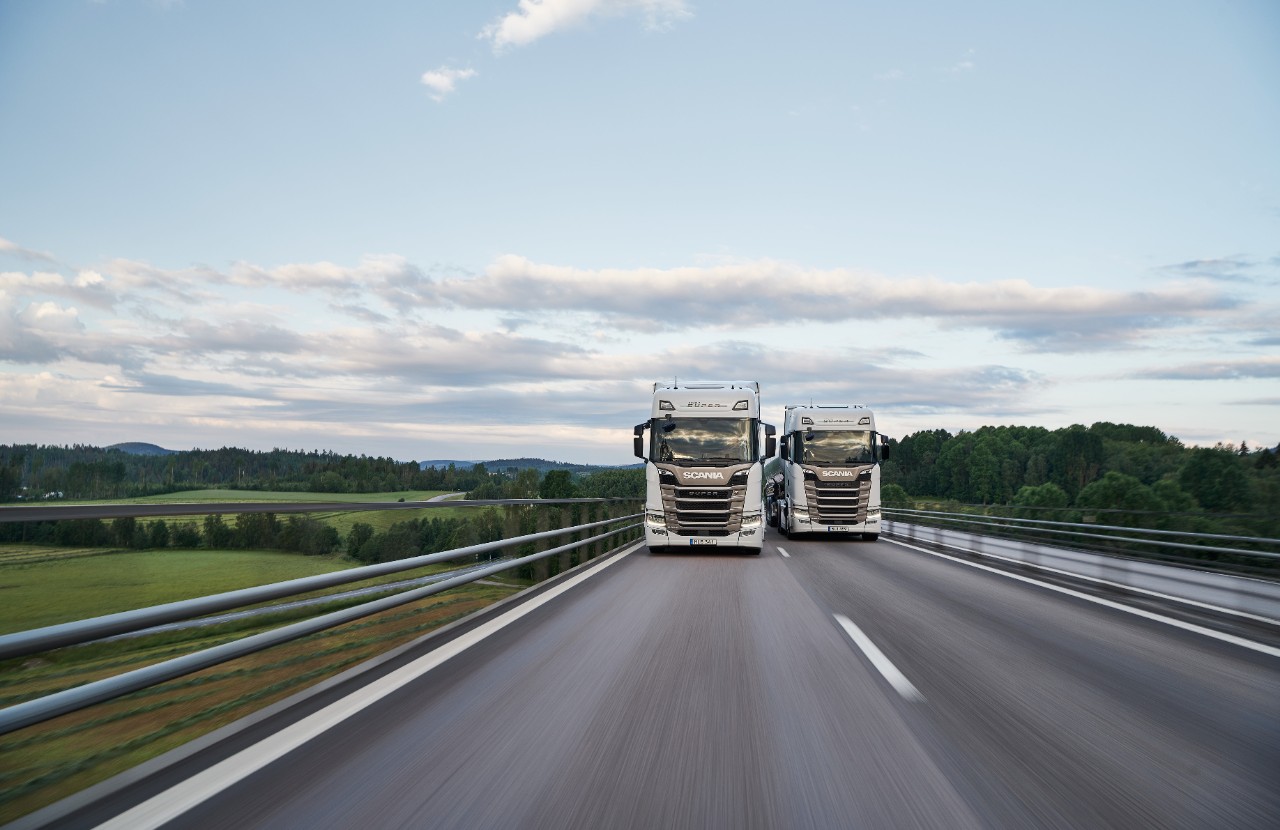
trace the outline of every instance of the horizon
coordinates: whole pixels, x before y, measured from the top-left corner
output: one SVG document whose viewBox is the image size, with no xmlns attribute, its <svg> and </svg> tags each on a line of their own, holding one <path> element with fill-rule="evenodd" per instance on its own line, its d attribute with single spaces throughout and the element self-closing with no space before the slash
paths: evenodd
<svg viewBox="0 0 1280 830">
<path fill-rule="evenodd" d="M 592 462 L 583 462 L 559 458 L 523 455 L 508 457 L 493 457 L 477 459 L 443 458 L 401 458 L 393 456 L 384 456 L 398 463 L 411 463 L 420 465 L 451 464 L 487 465 L 494 462 L 525 460 L 572 466 L 605 467 L 610 468 L 640 466 L 643 462 L 632 457 L 632 461 L 615 464 L 603 464 Z M 108 446 L 84 445 L 92 449 L 108 450 L 133 445 L 150 447 L 169 453 L 194 452 L 214 452 L 220 450 L 238 450 L 256 453 L 282 452 L 308 454 L 322 454 L 332 452 L 339 455 L 370 456 L 370 453 L 337 453 L 333 450 L 318 448 L 307 449 L 284 447 L 273 447 L 267 450 L 241 446 L 225 445 L 218 447 L 203 447 L 195 446 L 183 449 L 175 449 L 143 441 L 123 441 Z M 1167 437 L 1189 449 L 1222 447 L 1237 452 L 1242 446 L 1231 442 L 1217 442 L 1213 445 L 1187 443 L 1177 436 L 1165 433 Z M 1031 424 L 987 424 L 974 429 L 946 430 L 953 436 L 982 429 L 1025 428 L 1038 426 Z M 1249 448 L 1251 452 L 1280 452 L 1280 442 L 1275 445 L 1255 444 Z M 891 440 L 899 442 L 922 431 L 918 430 L 899 436 L 888 435 Z M 36 444 L 36 446 L 69 449 L 75 444 Z M 1117 426 L 1133 426 L 1141 428 L 1151 426 L 1144 424 L 1117 424 Z M 1078 425 L 1088 428 L 1102 422 Z M 15 442 L 8 445 L 22 444 L 31 442 Z"/>
<path fill-rule="evenodd" d="M 262 451 L 290 443 L 392 458 L 500 455 L 579 459 L 601 467 L 631 464 L 631 426 L 647 418 L 652 381 L 673 377 L 760 380 L 764 420 L 778 425 L 788 401 L 868 405 L 888 435 L 1009 425 L 1055 428 L 1103 421 L 1153 426 L 1189 446 L 1280 445 L 1280 153 L 1278 5 L 1254 0 L 1223 7 L 1138 0 L 1031 9 L 996 0 L 905 8 L 842 4 L 716 6 L 684 0 L 516 0 L 332 10 L 291 2 L 265 7 L 150 0 L 8 4 L 0 30 L 0 143 L 0 438 L 13 443 L 115 445 L 145 433 L 156 446 L 214 444 Z"/>
</svg>

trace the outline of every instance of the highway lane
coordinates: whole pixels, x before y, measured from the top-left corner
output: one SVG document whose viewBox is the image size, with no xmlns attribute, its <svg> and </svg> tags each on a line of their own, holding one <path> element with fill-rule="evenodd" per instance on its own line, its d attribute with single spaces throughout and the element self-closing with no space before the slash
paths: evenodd
<svg viewBox="0 0 1280 830">
<path fill-rule="evenodd" d="M 771 540 L 763 556 L 651 555 L 643 548 L 581 585 L 176 819 L 172 827 L 507 827 L 1272 827 L 1280 813 L 1274 782 L 1280 763 L 1280 661 L 887 543 Z M 924 696 L 914 702 L 895 689 L 835 620 L 838 613 L 853 622 Z M 85 815 L 60 826 L 93 826 Z"/>
<path fill-rule="evenodd" d="M 781 540 L 793 573 L 820 606 L 853 619 L 927 698 L 929 739 L 940 758 L 950 758 L 949 779 L 982 806 L 985 821 L 993 826 L 1148 827 L 1275 827 L 1280 821 L 1280 659 L 882 541 L 872 544 L 825 540 Z"/>
</svg>

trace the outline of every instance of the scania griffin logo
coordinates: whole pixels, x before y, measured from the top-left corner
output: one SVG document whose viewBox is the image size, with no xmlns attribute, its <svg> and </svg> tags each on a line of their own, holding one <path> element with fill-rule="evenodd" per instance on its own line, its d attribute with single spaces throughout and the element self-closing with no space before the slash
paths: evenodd
<svg viewBox="0 0 1280 830">
<path fill-rule="evenodd" d="M 724 474 L 716 472 L 694 471 L 684 471 L 680 474 L 686 480 L 713 479 L 719 480 L 724 478 Z"/>
</svg>

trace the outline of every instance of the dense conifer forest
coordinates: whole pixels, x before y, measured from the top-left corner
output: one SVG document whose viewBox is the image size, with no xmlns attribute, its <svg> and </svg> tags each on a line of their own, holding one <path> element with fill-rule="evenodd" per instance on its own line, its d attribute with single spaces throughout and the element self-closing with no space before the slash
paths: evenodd
<svg viewBox="0 0 1280 830">
<path fill-rule="evenodd" d="M 890 443 L 891 457 L 884 465 L 885 499 L 891 505 L 937 501 L 974 505 L 1003 505 L 1060 512 L 1059 518 L 1070 520 L 1102 510 L 1126 512 L 1113 521 L 1143 526 L 1242 531 L 1275 536 L 1280 518 L 1280 448 L 1254 448 L 1223 443 L 1213 447 L 1191 447 L 1153 427 L 1098 422 L 1091 426 L 1075 425 L 1058 430 L 1014 426 L 986 427 L 953 435 L 945 430 L 921 431 Z"/>
<path fill-rule="evenodd" d="M 140 443 L 110 449 L 83 445 L 62 446 L 0 445 L 0 502 L 53 499 L 120 499 L 208 488 L 335 493 L 367 493 L 424 490 L 470 491 L 490 482 L 500 491 L 504 482 L 523 470 L 566 471 L 580 479 L 612 468 L 567 464 L 533 458 L 505 459 L 473 465 L 421 468 L 417 462 L 377 457 L 342 455 L 331 452 L 275 449 L 267 452 L 230 448 L 173 452 Z"/>
</svg>

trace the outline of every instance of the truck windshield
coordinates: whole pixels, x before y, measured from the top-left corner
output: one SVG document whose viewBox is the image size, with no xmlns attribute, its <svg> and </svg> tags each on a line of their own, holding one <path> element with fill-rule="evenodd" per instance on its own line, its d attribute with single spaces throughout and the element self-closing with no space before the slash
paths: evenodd
<svg viewBox="0 0 1280 830">
<path fill-rule="evenodd" d="M 752 462 L 756 460 L 754 419 L 708 418 L 653 419 L 651 429 L 653 444 L 650 460 L 670 463 L 691 462 L 712 464 Z"/>
<path fill-rule="evenodd" d="M 868 431 L 838 430 L 805 432 L 799 446 L 801 450 L 800 460 L 807 463 L 828 464 L 851 464 L 872 463 L 874 459 L 872 448 L 872 433 Z"/>
</svg>

